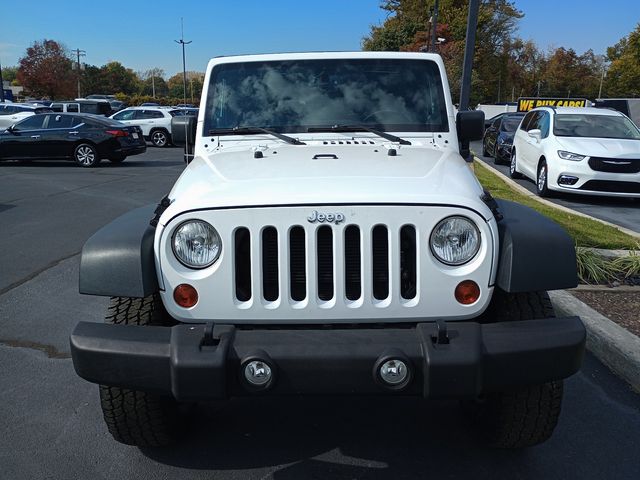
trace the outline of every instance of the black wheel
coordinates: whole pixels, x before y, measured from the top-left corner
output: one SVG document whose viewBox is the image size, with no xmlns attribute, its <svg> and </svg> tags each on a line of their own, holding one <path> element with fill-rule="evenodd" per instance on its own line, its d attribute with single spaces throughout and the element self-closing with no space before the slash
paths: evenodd
<svg viewBox="0 0 640 480">
<path fill-rule="evenodd" d="M 487 141 L 483 140 L 482 149 L 482 155 L 485 157 L 489 156 L 486 147 L 486 142 Z"/>
<path fill-rule="evenodd" d="M 152 131 L 150 137 L 151 137 L 151 141 L 153 145 L 160 148 L 165 147 L 169 144 L 169 133 L 164 130 L 159 129 Z"/>
<path fill-rule="evenodd" d="M 545 160 L 542 160 L 538 167 L 536 183 L 536 191 L 539 196 L 544 197 L 549 197 L 551 192 L 548 188 L 548 167 Z"/>
<path fill-rule="evenodd" d="M 92 145 L 87 143 L 83 143 L 76 146 L 74 153 L 74 158 L 78 164 L 82 167 L 88 168 L 95 167 L 100 161 L 96 148 Z"/>
<path fill-rule="evenodd" d="M 170 444 L 175 437 L 179 423 L 178 403 L 172 398 L 124 388 L 100 385 L 99 389 L 103 417 L 109 431 L 116 440 L 122 443 L 142 447 L 158 447 Z M 112 297 L 105 320 L 105 323 L 139 325 L 161 325 L 168 326 L 174 323 L 167 314 L 158 295 L 154 294 L 144 298 Z"/>
<path fill-rule="evenodd" d="M 515 148 L 512 148 L 510 160 L 510 166 L 509 171 L 510 177 L 514 179 L 521 178 L 521 174 L 516 171 L 516 163 L 517 161 L 516 156 L 516 152 Z"/>
<path fill-rule="evenodd" d="M 113 163 L 121 163 L 126 159 L 126 155 L 115 155 L 110 157 L 109 156 L 109 161 Z"/>
<path fill-rule="evenodd" d="M 514 449 L 529 447 L 542 443 L 550 438 L 557 424 L 561 409 L 564 382 L 560 380 L 503 391 L 488 393 L 475 400 L 464 404 L 479 434 L 484 441 L 495 447 Z M 511 294 L 496 289 L 490 306 L 483 316 L 486 321 L 496 322 L 503 321 L 528 320 L 555 316 L 551 302 L 546 292 L 535 292 Z"/>
</svg>

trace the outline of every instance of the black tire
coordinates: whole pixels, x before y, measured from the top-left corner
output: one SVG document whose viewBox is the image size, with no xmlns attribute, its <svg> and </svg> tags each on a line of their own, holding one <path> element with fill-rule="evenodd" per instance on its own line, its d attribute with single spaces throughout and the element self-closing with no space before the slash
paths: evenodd
<svg viewBox="0 0 640 480">
<path fill-rule="evenodd" d="M 551 192 L 548 188 L 548 167 L 545 160 L 542 160 L 538 167 L 536 181 L 536 190 L 537 194 L 541 197 L 547 197 L 551 196 Z"/>
<path fill-rule="evenodd" d="M 169 134 L 166 130 L 162 129 L 158 129 L 150 132 L 150 139 L 152 144 L 156 147 L 162 148 L 168 146 L 170 142 Z"/>
<path fill-rule="evenodd" d="M 482 151 L 483 158 L 484 157 L 489 157 L 488 152 L 486 148 L 486 142 L 483 138 Z"/>
<path fill-rule="evenodd" d="M 94 145 L 87 143 L 79 143 L 76 147 L 74 151 L 74 159 L 78 165 L 84 168 L 91 168 L 96 166 L 100 161 L 97 150 Z"/>
<path fill-rule="evenodd" d="M 172 398 L 124 388 L 99 385 L 100 399 L 104 420 L 111 435 L 119 442 L 140 447 L 159 447 L 171 444 L 175 437 L 179 423 L 178 403 Z M 157 293 L 144 298 L 112 297 L 105 319 L 105 323 L 139 325 L 161 325 L 168 326 L 174 323 L 165 310 Z"/>
<path fill-rule="evenodd" d="M 517 161 L 516 152 L 515 148 L 512 148 L 510 160 L 509 173 L 511 178 L 513 179 L 517 179 L 522 177 L 522 175 L 516 171 L 516 163 Z"/>
<path fill-rule="evenodd" d="M 113 163 L 121 163 L 126 159 L 126 155 L 115 155 L 110 157 L 109 156 L 109 161 Z"/>
<path fill-rule="evenodd" d="M 496 448 L 518 449 L 532 446 L 542 443 L 550 438 L 557 424 L 561 409 L 564 383 L 560 380 L 541 384 L 512 389 L 507 391 L 487 393 L 475 401 L 464 403 L 478 432 L 485 442 Z M 528 320 L 555 316 L 551 302 L 546 292 L 535 292 L 511 294 L 496 289 L 490 306 L 483 316 L 488 321 L 501 321 Z"/>
</svg>

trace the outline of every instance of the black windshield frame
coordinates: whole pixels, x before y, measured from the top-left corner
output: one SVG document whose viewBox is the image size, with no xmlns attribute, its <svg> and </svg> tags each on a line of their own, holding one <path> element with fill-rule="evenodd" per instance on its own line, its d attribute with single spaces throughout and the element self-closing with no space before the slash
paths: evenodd
<svg viewBox="0 0 640 480">
<path fill-rule="evenodd" d="M 302 59 L 223 63 L 215 66 L 211 72 L 203 131 L 204 135 L 247 125 L 259 126 L 281 133 L 305 133 L 314 128 L 343 124 L 362 125 L 381 131 L 412 132 L 448 132 L 449 128 L 446 102 L 438 63 L 431 60 L 387 58 Z M 370 118 L 354 118 L 367 113 Z"/>
</svg>

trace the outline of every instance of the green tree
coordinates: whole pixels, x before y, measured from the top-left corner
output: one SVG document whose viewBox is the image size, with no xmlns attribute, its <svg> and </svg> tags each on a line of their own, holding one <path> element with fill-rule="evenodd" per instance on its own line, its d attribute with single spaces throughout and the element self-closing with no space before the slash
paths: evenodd
<svg viewBox="0 0 640 480">
<path fill-rule="evenodd" d="M 76 92 L 76 76 L 72 69 L 72 61 L 65 47 L 59 43 L 53 40 L 44 39 L 33 43 L 31 47 L 27 48 L 25 56 L 20 59 L 17 74 L 17 79 L 31 95 L 40 97 L 59 98 L 72 98 Z"/>
<path fill-rule="evenodd" d="M 132 69 L 124 67 L 121 63 L 113 61 L 108 63 L 100 68 L 102 93 L 113 94 L 120 92 L 129 95 L 136 93 L 139 89 L 140 80 L 137 75 Z"/>
<path fill-rule="evenodd" d="M 187 80 L 186 87 L 186 99 L 187 103 L 199 103 L 203 87 L 204 72 L 188 71 L 186 73 Z M 182 99 L 184 94 L 183 85 L 183 74 L 180 72 L 169 78 L 167 82 L 170 97 Z"/>
<path fill-rule="evenodd" d="M 633 31 L 627 36 L 623 38 L 615 45 L 607 49 L 607 58 L 611 63 L 607 72 L 603 87 L 603 97 L 640 97 L 640 22 Z"/>
<path fill-rule="evenodd" d="M 505 69 L 506 59 L 510 54 L 510 46 L 514 40 L 513 35 L 517 25 L 517 20 L 523 16 L 510 0 L 483 0 L 479 7 L 471 98 L 472 104 L 479 101 L 495 100 L 499 90 L 504 91 L 511 89 L 509 72 Z M 381 3 L 381 8 L 391 13 L 381 26 L 373 26 L 369 35 L 363 39 L 363 49 L 368 50 L 385 50 L 420 51 L 428 47 L 432 25 L 430 20 L 435 0 L 386 0 Z M 446 64 L 451 90 L 455 100 L 459 94 L 460 80 L 463 59 L 468 9 L 468 0 L 440 0 L 437 35 L 445 41 L 436 48 Z"/>
</svg>

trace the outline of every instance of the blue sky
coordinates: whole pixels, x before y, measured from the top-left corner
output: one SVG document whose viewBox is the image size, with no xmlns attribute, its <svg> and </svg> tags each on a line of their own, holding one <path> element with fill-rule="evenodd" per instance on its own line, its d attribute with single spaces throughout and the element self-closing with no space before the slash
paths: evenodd
<svg viewBox="0 0 640 480">
<path fill-rule="evenodd" d="M 181 49 L 173 40 L 180 38 L 180 16 L 184 17 L 185 39 L 194 41 L 187 48 L 187 69 L 203 71 L 210 57 L 221 55 L 270 52 L 320 50 L 360 50 L 361 38 L 368 33 L 371 25 L 377 25 L 384 21 L 387 12 L 380 9 L 378 0 L 248 0 L 238 1 L 220 0 L 198 1 L 193 0 L 141 2 L 99 2 L 67 0 L 31 0 L 26 3 L 4 2 L 0 11 L 0 61 L 4 67 L 15 65 L 32 41 L 47 38 L 62 42 L 70 49 L 80 48 L 87 51 L 84 61 L 98 66 L 114 59 L 135 70 L 144 70 L 155 67 L 163 68 L 169 76 L 181 70 Z M 542 48 L 565 46 L 581 53 L 590 48 L 600 54 L 640 23 L 640 0 L 516 0 L 516 6 L 526 14 L 519 24 L 519 35 L 526 39 L 532 39 Z"/>
</svg>

